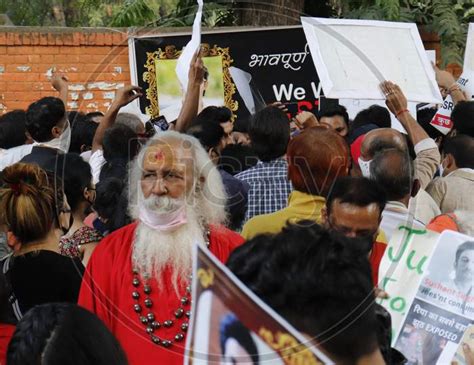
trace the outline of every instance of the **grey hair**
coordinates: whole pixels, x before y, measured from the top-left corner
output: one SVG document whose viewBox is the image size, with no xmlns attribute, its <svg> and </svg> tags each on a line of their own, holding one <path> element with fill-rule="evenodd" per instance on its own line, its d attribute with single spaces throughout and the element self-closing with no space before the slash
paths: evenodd
<svg viewBox="0 0 474 365">
<path fill-rule="evenodd" d="M 144 199 L 140 183 L 142 176 L 144 158 L 148 147 L 155 145 L 158 142 L 181 142 L 181 148 L 190 148 L 193 156 L 194 178 L 194 184 L 192 190 L 187 197 L 187 204 L 193 204 L 201 224 L 223 224 L 226 220 L 225 204 L 227 198 L 221 176 L 217 169 L 198 140 L 194 137 L 173 131 L 159 132 L 147 142 L 131 165 L 129 180 L 129 211 L 132 218 L 137 219 L 139 215 L 139 202 Z"/>
<path fill-rule="evenodd" d="M 132 129 L 135 133 L 139 133 L 144 127 L 142 122 L 140 118 L 133 114 L 124 112 L 118 114 L 115 121 L 115 124 L 120 124 L 125 125 Z"/>
<path fill-rule="evenodd" d="M 376 153 L 370 164 L 370 177 L 382 186 L 386 192 L 388 201 L 397 201 L 404 198 L 411 193 L 414 180 L 414 164 L 407 151 L 405 152 L 395 149 L 388 149 Z"/>
</svg>

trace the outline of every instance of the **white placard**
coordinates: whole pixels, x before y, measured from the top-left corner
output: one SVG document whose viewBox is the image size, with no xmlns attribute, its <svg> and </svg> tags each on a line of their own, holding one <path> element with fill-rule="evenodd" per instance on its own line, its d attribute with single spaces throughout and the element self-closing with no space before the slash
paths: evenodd
<svg viewBox="0 0 474 365">
<path fill-rule="evenodd" d="M 425 50 L 427 57 L 430 62 L 436 65 L 436 51 L 434 50 Z"/>
<path fill-rule="evenodd" d="M 470 23 L 469 25 L 464 58 L 464 67 L 463 65 L 464 70 L 469 70 L 474 71 L 474 23 Z"/>
<path fill-rule="evenodd" d="M 386 108 L 385 100 L 368 100 L 346 99 L 339 99 L 339 104 L 346 107 L 350 119 L 353 120 L 357 115 L 361 111 L 368 108 L 373 105 L 378 105 Z M 408 134 L 405 129 L 394 115 L 390 112 L 391 124 L 391 128 L 395 129 L 399 131 L 404 134 Z M 408 102 L 408 109 L 413 117 L 416 118 L 417 111 L 416 107 L 416 103 Z"/>
<path fill-rule="evenodd" d="M 193 26 L 193 30 L 191 39 L 185 47 L 183 51 L 178 60 L 176 67 L 176 72 L 184 94 L 186 93 L 188 81 L 188 74 L 192 58 L 200 46 L 201 42 L 201 25 L 203 4 L 203 0 L 197 0 L 198 8 L 194 21 Z"/>
<path fill-rule="evenodd" d="M 340 19 L 332 19 L 301 17 L 302 23 L 309 46 L 325 95 L 330 98 L 361 99 L 383 99 L 384 97 L 379 87 L 380 83 L 386 80 L 393 81 L 401 87 L 409 101 L 432 103 L 441 103 L 442 98 L 437 85 L 434 71 L 427 57 L 417 28 L 414 23 L 405 23 Z"/>
</svg>

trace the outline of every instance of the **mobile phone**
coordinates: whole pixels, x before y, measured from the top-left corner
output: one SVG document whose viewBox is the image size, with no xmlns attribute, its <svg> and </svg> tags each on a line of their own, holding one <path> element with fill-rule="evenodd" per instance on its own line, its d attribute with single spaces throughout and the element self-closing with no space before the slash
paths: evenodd
<svg viewBox="0 0 474 365">
<path fill-rule="evenodd" d="M 159 132 L 168 130 L 169 126 L 169 124 L 164 116 L 162 115 L 163 116 L 158 116 L 160 117 L 150 119 L 150 122 L 153 126 L 155 130 L 155 132 Z"/>
</svg>

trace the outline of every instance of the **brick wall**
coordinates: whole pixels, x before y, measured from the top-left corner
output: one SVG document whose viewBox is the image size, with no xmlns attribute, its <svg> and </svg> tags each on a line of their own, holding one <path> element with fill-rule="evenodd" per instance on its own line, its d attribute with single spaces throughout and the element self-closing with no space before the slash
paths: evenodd
<svg viewBox="0 0 474 365">
<path fill-rule="evenodd" d="M 68 110 L 95 111 L 105 111 L 114 97 L 116 89 L 130 82 L 127 37 L 126 29 L 56 28 L 2 27 L 0 31 L 0 114 L 16 109 L 25 109 L 32 102 L 42 97 L 57 94 L 48 81 L 48 77 L 53 70 L 66 75 L 70 80 Z M 439 36 L 421 31 L 421 35 L 427 49 L 435 49 L 440 58 Z M 447 68 L 458 77 L 462 69 L 456 65 L 451 65 Z"/>
<path fill-rule="evenodd" d="M 7 28 L 3 27 L 0 33 L 0 114 L 16 109 L 24 109 L 32 102 L 42 97 L 59 94 L 49 84 L 48 77 L 53 70 L 66 75 L 69 79 L 68 110 L 79 110 L 87 112 L 99 110 L 104 112 L 108 107 L 115 94 L 116 89 L 130 82 L 130 78 L 126 30 L 120 28 L 115 30 L 51 28 L 44 29 L 36 28 Z"/>
</svg>

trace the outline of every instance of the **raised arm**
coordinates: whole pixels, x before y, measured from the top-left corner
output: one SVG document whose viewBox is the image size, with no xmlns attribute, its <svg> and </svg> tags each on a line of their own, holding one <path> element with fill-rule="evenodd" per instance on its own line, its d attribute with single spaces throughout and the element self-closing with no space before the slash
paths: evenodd
<svg viewBox="0 0 474 365">
<path fill-rule="evenodd" d="M 423 128 L 419 125 L 415 119 L 410 113 L 408 109 L 408 103 L 406 98 L 399 86 L 389 81 L 386 81 L 381 84 L 381 88 L 386 97 L 386 104 L 391 113 L 395 115 L 407 132 L 410 139 L 414 145 L 425 139 L 430 138 Z"/>
<path fill-rule="evenodd" d="M 68 89 L 68 81 L 67 77 L 63 75 L 55 74 L 51 79 L 51 84 L 53 88 L 59 92 L 59 97 L 63 102 L 66 109 L 67 109 Z"/>
<path fill-rule="evenodd" d="M 438 86 L 448 94 L 450 94 L 452 98 L 455 105 L 460 101 L 465 101 L 466 97 L 460 87 L 456 82 L 455 78 L 450 72 L 443 70 L 439 69 L 436 65 L 432 64 L 435 71 L 436 79 Z"/>
<path fill-rule="evenodd" d="M 117 90 L 115 98 L 112 104 L 102 119 L 98 126 L 93 140 L 92 147 L 92 153 L 102 148 L 102 143 L 104 135 L 106 130 L 113 125 L 118 114 L 120 109 L 142 95 L 142 90 L 139 86 L 129 85 L 124 87 Z"/>
<path fill-rule="evenodd" d="M 182 108 L 176 122 L 176 124 L 173 128 L 173 124 L 170 125 L 170 129 L 173 129 L 179 132 L 184 132 L 198 113 L 201 88 L 201 84 L 203 83 L 205 70 L 204 71 L 204 66 L 199 49 L 194 55 L 191 61 L 188 76 L 188 84 L 186 93 Z"/>
<path fill-rule="evenodd" d="M 420 182 L 422 188 L 425 189 L 431 181 L 437 169 L 441 159 L 439 151 L 435 142 L 428 135 L 425 131 L 411 115 L 407 108 L 407 100 L 399 86 L 389 81 L 381 83 L 381 88 L 386 96 L 386 104 L 389 109 L 397 118 L 406 130 L 415 150 L 416 155 L 415 164 L 415 176 Z"/>
</svg>

